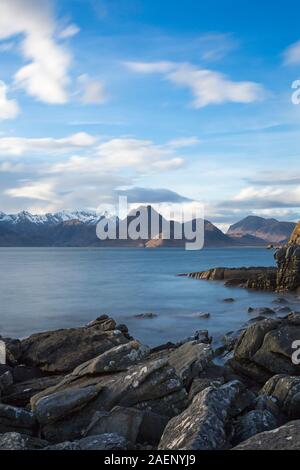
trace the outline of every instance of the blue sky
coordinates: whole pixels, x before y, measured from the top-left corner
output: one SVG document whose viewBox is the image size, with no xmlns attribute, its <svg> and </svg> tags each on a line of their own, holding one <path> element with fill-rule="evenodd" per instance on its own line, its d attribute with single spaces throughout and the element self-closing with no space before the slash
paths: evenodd
<svg viewBox="0 0 300 470">
<path fill-rule="evenodd" d="M 300 106 L 292 103 L 292 83 L 300 77 L 300 37 L 297 2 L 277 0 L 270 8 L 270 1 L 220 0 L 206 2 L 190 0 L 66 0 L 54 1 L 32 0 L 0 0 L 0 174 L 1 210 L 7 212 L 26 210 L 39 213 L 67 209 L 96 208 L 114 202 L 117 194 L 127 192 L 133 203 L 156 203 L 162 209 L 173 203 L 191 205 L 204 203 L 206 217 L 224 227 L 249 213 L 293 221 L 300 218 L 300 175 L 299 170 Z"/>
</svg>

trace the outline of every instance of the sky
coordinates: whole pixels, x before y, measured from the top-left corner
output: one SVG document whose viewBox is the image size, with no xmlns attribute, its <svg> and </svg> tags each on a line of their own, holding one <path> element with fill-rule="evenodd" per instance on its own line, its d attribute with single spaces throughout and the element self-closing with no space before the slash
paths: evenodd
<svg viewBox="0 0 300 470">
<path fill-rule="evenodd" d="M 286 220 L 300 219 L 300 80 L 300 36 L 297 0 L 277 0 L 270 5 L 269 0 L 215 0 L 205 1 L 183 0 L 0 0 L 0 212 L 13 213 L 23 210 L 38 213 L 85 209 L 100 209 L 116 202 L 118 194 L 127 195 L 130 203 L 155 205 L 162 210 L 174 206 L 192 207 L 203 204 L 205 217 L 223 228 L 249 214 Z"/>
</svg>

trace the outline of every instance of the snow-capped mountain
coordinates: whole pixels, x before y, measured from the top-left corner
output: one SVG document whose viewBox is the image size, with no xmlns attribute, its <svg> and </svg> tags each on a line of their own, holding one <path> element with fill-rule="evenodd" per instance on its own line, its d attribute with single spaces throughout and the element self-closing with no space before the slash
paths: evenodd
<svg viewBox="0 0 300 470">
<path fill-rule="evenodd" d="M 20 212 L 16 214 L 6 214 L 0 211 L 0 222 L 10 223 L 15 225 L 26 222 L 38 225 L 43 225 L 47 224 L 54 225 L 64 222 L 72 220 L 76 220 L 81 222 L 85 224 L 96 224 L 100 217 L 96 212 L 92 211 L 82 210 L 84 211 L 63 211 L 51 214 L 52 213 L 43 214 L 41 215 L 37 214 L 35 215 L 25 211 Z"/>
</svg>

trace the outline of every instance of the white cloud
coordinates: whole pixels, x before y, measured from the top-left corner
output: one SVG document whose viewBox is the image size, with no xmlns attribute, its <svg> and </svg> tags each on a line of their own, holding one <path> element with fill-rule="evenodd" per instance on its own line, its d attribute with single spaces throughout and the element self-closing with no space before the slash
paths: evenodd
<svg viewBox="0 0 300 470">
<path fill-rule="evenodd" d="M 191 137 L 185 137 L 172 140 L 168 143 L 169 146 L 175 148 L 182 148 L 196 145 L 200 143 L 200 141 L 197 137 L 193 136 Z"/>
<path fill-rule="evenodd" d="M 250 103 L 262 99 L 264 92 L 263 88 L 260 84 L 248 81 L 244 81 L 238 82 L 230 80 L 227 76 L 219 72 L 203 69 L 199 69 L 190 64 L 180 64 L 169 62 L 142 63 L 138 62 L 126 62 L 125 64 L 130 70 L 140 73 L 159 73 L 163 74 L 164 78 L 176 85 L 190 89 L 194 97 L 192 104 L 195 108 L 201 108 L 211 104 L 220 104 L 228 102 L 241 103 Z"/>
<path fill-rule="evenodd" d="M 69 38 L 74 36 L 78 34 L 80 32 L 80 28 L 76 25 L 74 24 L 70 24 L 64 29 L 60 32 L 59 37 L 63 39 Z"/>
<path fill-rule="evenodd" d="M 300 64 L 300 40 L 295 43 L 289 46 L 284 52 L 284 63 L 287 65 L 295 65 Z"/>
<path fill-rule="evenodd" d="M 7 88 L 6 84 L 2 81 L 0 81 L 0 120 L 10 119 L 14 119 L 19 113 L 20 111 L 17 103 L 16 100 L 7 98 Z"/>
<path fill-rule="evenodd" d="M 79 88 L 78 93 L 80 96 L 80 101 L 85 104 L 101 104 L 107 100 L 107 96 L 105 88 L 103 81 L 91 78 L 86 74 L 79 76 L 78 79 Z"/>
<path fill-rule="evenodd" d="M 5 194 L 12 197 L 19 198 L 34 199 L 44 201 L 52 201 L 57 197 L 53 191 L 53 185 L 49 182 L 37 182 L 35 183 L 30 183 L 26 185 L 16 188 L 9 189 L 3 192 Z"/>
<path fill-rule="evenodd" d="M 48 0 L 1 0 L 0 5 L 0 39 L 6 39 L 19 34 L 23 35 L 20 49 L 24 59 L 29 62 L 17 71 L 15 75 L 15 84 L 26 91 L 30 95 L 44 102 L 61 104 L 67 102 L 68 98 L 68 94 L 67 87 L 69 83 L 69 78 L 68 73 L 71 62 L 71 57 L 67 50 L 55 40 L 56 24 Z"/>
<path fill-rule="evenodd" d="M 61 139 L 47 138 L 33 138 L 11 137 L 4 137 L 0 138 L 0 154 L 17 156 L 29 153 L 39 152 L 43 153 L 66 152 L 78 148 L 85 148 L 93 146 L 96 142 L 97 138 L 89 134 L 82 132 L 80 132 Z"/>
<path fill-rule="evenodd" d="M 290 189 L 272 186 L 260 187 L 251 186 L 243 189 L 233 198 L 233 204 L 235 202 L 245 204 L 251 204 L 254 208 L 283 207 L 295 207 L 300 206 L 300 185 Z"/>
</svg>

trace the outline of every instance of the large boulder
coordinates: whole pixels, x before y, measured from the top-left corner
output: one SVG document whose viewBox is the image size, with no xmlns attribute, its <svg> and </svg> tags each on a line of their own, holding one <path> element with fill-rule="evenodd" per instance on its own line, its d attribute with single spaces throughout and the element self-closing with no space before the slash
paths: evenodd
<svg viewBox="0 0 300 470">
<path fill-rule="evenodd" d="M 300 336 L 300 314 L 291 314 L 287 317 L 282 319 L 267 319 L 254 324 L 247 328 L 237 341 L 234 351 L 234 359 L 229 361 L 230 365 L 237 371 L 246 375 L 261 383 L 265 383 L 271 376 L 277 374 L 300 375 L 300 371 L 299 366 L 293 364 L 292 359 L 293 350 L 292 345 L 295 340 L 299 340 Z"/>
<path fill-rule="evenodd" d="M 238 418 L 235 424 L 234 429 L 234 436 L 232 441 L 235 445 L 246 440 L 259 433 L 270 430 L 276 428 L 280 424 L 277 419 L 270 411 L 266 410 L 263 411 L 259 410 L 253 410 Z"/>
<path fill-rule="evenodd" d="M 56 385 L 62 380 L 62 376 L 51 376 L 49 377 L 45 377 L 32 379 L 24 382 L 18 383 L 12 383 L 6 388 L 4 393 L 2 397 L 2 402 L 6 404 L 19 407 L 26 407 L 30 403 L 30 399 L 39 392 Z"/>
<path fill-rule="evenodd" d="M 241 384 L 235 380 L 218 388 L 212 387 L 208 388 L 196 395 L 191 405 L 179 415 L 171 419 L 167 425 L 159 445 L 159 449 L 164 450 L 215 450 L 224 448 L 226 445 L 226 432 L 225 428 L 228 420 L 231 414 L 231 409 L 234 403 L 241 391 Z"/>
<path fill-rule="evenodd" d="M 284 375 L 276 375 L 271 378 L 265 385 L 262 390 L 262 393 L 272 398 L 275 402 L 281 411 L 290 419 L 300 419 L 300 377 Z"/>
<path fill-rule="evenodd" d="M 243 442 L 234 448 L 233 450 L 300 450 L 300 420 L 297 421 L 293 421 L 278 428 L 266 432 L 260 433 Z"/>
<path fill-rule="evenodd" d="M 292 243 L 287 246 L 280 249 L 276 252 L 275 256 L 277 263 L 278 267 L 277 278 L 277 292 L 292 291 L 297 291 L 300 287 L 300 243 Z"/>
<path fill-rule="evenodd" d="M 79 370 L 79 375 L 71 374 L 64 379 L 61 383 L 34 396 L 31 401 L 33 411 L 42 427 L 43 433 L 47 440 L 54 442 L 75 439 L 83 435 L 90 423 L 96 411 L 109 411 L 117 405 L 124 407 L 134 407 L 140 410 L 147 411 L 171 417 L 181 412 L 187 406 L 187 394 L 180 379 L 173 368 L 169 364 L 167 359 L 148 360 L 131 366 L 126 370 L 118 373 L 101 373 L 81 375 L 83 370 Z"/>
<path fill-rule="evenodd" d="M 112 319 L 104 315 L 86 326 L 79 328 L 64 329 L 42 333 L 35 334 L 26 339 L 21 342 L 21 353 L 20 362 L 30 366 L 35 366 L 46 372 L 60 374 L 69 372 L 81 364 L 107 351 L 115 346 L 129 342 L 128 337 L 124 335 L 121 331 L 116 329 L 116 324 Z"/>
</svg>

